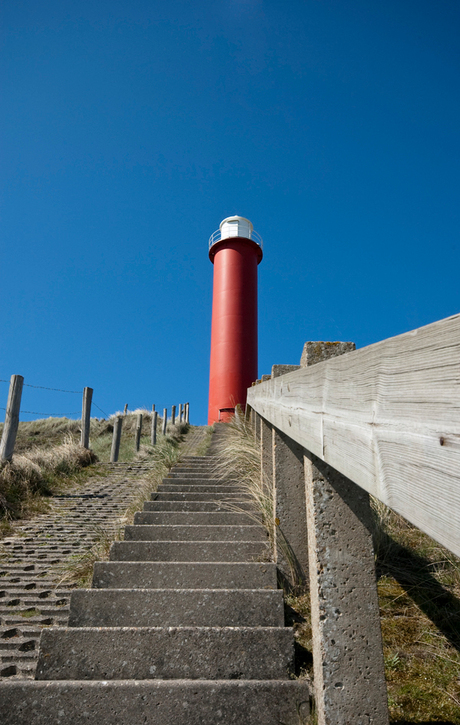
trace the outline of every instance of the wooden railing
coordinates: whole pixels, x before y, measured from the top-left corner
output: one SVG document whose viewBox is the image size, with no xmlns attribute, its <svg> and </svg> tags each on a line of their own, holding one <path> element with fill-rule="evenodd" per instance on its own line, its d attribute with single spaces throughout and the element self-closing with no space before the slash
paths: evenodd
<svg viewBox="0 0 460 725">
<path fill-rule="evenodd" d="M 262 464 L 267 475 L 273 477 L 276 505 L 275 515 L 310 584 L 312 611 L 314 668 L 318 723 L 389 722 L 383 695 L 385 689 L 372 547 L 368 493 L 374 496 L 459 556 L 460 550 L 460 314 L 396 337 L 266 380 L 248 389 L 248 401 L 262 449 Z M 334 343 L 317 343 L 333 355 L 343 351 Z M 279 559 L 283 569 L 283 552 L 280 546 Z"/>
</svg>

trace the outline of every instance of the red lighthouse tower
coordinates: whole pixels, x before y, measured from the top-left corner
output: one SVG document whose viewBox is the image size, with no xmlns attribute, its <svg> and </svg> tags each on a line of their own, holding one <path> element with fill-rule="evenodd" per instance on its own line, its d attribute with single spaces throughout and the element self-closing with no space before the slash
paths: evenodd
<svg viewBox="0 0 460 725">
<path fill-rule="evenodd" d="M 218 421 L 228 421 L 234 412 L 236 404 L 245 405 L 247 388 L 257 379 L 258 368 L 257 317 L 257 267 L 262 259 L 262 239 L 253 229 L 253 225 L 248 219 L 238 216 L 225 218 L 209 241 L 209 257 L 214 266 L 209 399 L 208 425 Z"/>
</svg>

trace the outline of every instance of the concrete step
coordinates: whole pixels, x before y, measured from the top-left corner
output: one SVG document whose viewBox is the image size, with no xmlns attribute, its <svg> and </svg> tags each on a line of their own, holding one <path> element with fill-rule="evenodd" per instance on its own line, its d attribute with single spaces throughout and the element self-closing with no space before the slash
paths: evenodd
<svg viewBox="0 0 460 725">
<path fill-rule="evenodd" d="M 159 484 L 158 491 L 162 492 L 203 493 L 214 493 L 222 495 L 240 493 L 236 486 L 212 485 L 188 484 L 174 484 L 176 483 L 166 484 Z"/>
<path fill-rule="evenodd" d="M 144 511 L 174 511 L 205 512 L 230 511 L 226 503 L 219 500 L 212 501 L 175 501 L 155 500 L 144 502 Z M 253 515 L 257 515 L 255 512 L 251 503 L 246 501 L 240 501 L 229 504 L 230 506 L 250 512 Z"/>
<path fill-rule="evenodd" d="M 92 588 L 170 589 L 175 588 L 212 589 L 216 588 L 229 589 L 277 589 L 276 565 L 272 563 L 262 563 L 194 562 L 190 563 L 166 562 L 95 562 L 94 567 Z"/>
<path fill-rule="evenodd" d="M 190 466 L 186 467 L 175 466 L 168 475 L 188 476 L 189 475 L 198 476 L 202 475 L 207 476 L 213 476 L 217 478 L 221 479 L 221 476 L 216 474 L 212 467 L 208 466 L 194 467 Z"/>
<path fill-rule="evenodd" d="M 200 561 L 205 562 L 260 562 L 271 560 L 271 553 L 267 543 L 262 541 L 160 541 L 156 542 L 136 541 L 125 541 L 123 542 L 114 542 L 111 547 L 109 556 L 111 561 L 157 561 L 190 562 Z"/>
<path fill-rule="evenodd" d="M 175 468 L 162 480 L 167 481 L 171 479 L 182 479 L 186 480 L 190 478 L 194 479 L 198 479 L 202 478 L 207 479 L 211 479 L 219 482 L 223 479 L 211 471 L 183 470 L 177 469 Z"/>
<path fill-rule="evenodd" d="M 244 500 L 249 501 L 249 497 L 237 492 L 233 488 L 232 493 L 222 493 L 221 491 L 213 492 L 201 492 L 163 491 L 160 490 L 151 494 L 151 500 L 160 501 L 209 501 L 213 500 L 218 501 L 230 501 L 228 502 Z"/>
<path fill-rule="evenodd" d="M 258 627 L 284 627 L 284 613 L 283 594 L 281 590 L 263 590 L 257 589 L 243 590 L 221 589 L 94 589 L 87 590 L 82 589 L 72 592 L 69 619 L 69 627 L 146 627 L 159 626 L 164 627 L 207 626 L 228 627 L 235 626 Z"/>
<path fill-rule="evenodd" d="M 213 526 L 217 525 L 221 526 L 236 525 L 249 525 L 255 523 L 247 513 L 226 511 L 216 512 L 194 512 L 180 511 L 176 512 L 172 511 L 159 512 L 155 511 L 145 511 L 141 512 L 137 512 L 134 517 L 134 525 L 156 525 L 167 526 L 178 525 L 182 526 L 199 525 Z"/>
<path fill-rule="evenodd" d="M 300 725 L 308 720 L 310 689 L 307 680 L 210 680 L 137 680 L 46 682 L 16 680 L 2 683 L 0 687 L 0 722 L 4 725 L 86 725 L 93 723 L 100 725 L 197 725 L 262 725 Z"/>
<path fill-rule="evenodd" d="M 266 541 L 267 537 L 263 528 L 255 524 L 238 526 L 234 525 L 222 526 L 192 525 L 188 526 L 184 525 L 171 526 L 163 525 L 137 525 L 125 526 L 125 540 L 150 541 Z"/>
<path fill-rule="evenodd" d="M 204 627 L 170 628 L 62 628 L 43 632 L 36 676 L 38 680 L 191 679 L 197 680 L 214 679 L 220 680 L 251 679 L 288 679 L 293 671 L 294 649 L 294 638 L 292 630 L 287 628 Z"/>
</svg>

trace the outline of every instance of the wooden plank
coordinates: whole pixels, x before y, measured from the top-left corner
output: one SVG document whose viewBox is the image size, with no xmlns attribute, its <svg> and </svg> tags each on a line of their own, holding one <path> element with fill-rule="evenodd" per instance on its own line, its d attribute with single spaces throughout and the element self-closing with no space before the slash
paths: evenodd
<svg viewBox="0 0 460 725">
<path fill-rule="evenodd" d="M 410 332 L 282 376 L 248 389 L 248 404 L 272 424 L 406 518 L 456 554 L 460 552 L 460 314 Z"/>
</svg>

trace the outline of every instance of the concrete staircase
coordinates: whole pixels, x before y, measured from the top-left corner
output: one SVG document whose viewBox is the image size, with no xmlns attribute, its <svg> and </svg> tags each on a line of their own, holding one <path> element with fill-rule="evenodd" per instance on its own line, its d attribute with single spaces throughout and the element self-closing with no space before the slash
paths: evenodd
<svg viewBox="0 0 460 725">
<path fill-rule="evenodd" d="M 212 446 L 208 456 L 183 458 L 125 531 L 125 541 L 113 543 L 109 561 L 95 564 L 92 590 L 75 590 L 71 595 L 69 626 L 46 630 L 42 633 L 36 679 L 0 683 L 0 722 L 4 725 L 76 725 L 93 723 L 99 725 L 213 725 L 217 723 L 237 723 L 247 725 L 303 725 L 308 719 L 310 690 L 306 681 L 291 679 L 294 665 L 294 642 L 292 630 L 284 626 L 283 592 L 277 589 L 276 565 L 270 561 L 265 530 L 244 512 L 229 511 L 224 502 L 231 501 L 246 510 L 250 505 L 234 486 L 213 479 Z"/>
</svg>

